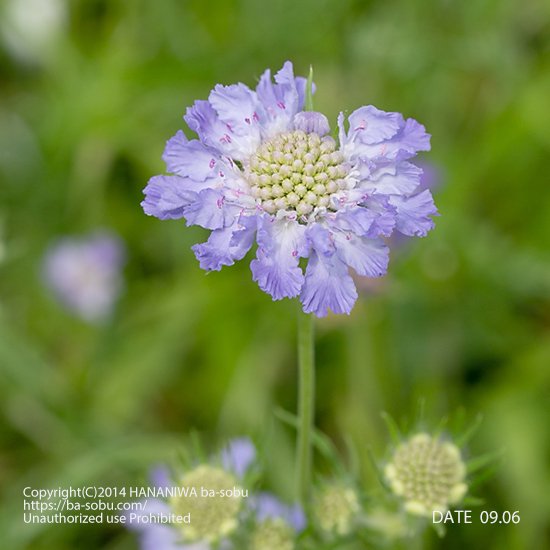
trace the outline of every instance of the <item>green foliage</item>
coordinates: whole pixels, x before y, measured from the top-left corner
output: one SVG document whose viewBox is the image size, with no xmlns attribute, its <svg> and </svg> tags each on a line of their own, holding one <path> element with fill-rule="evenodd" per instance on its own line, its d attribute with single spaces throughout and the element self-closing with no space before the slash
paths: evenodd
<svg viewBox="0 0 550 550">
<path fill-rule="evenodd" d="M 432 134 L 433 151 L 422 158 L 440 168 L 440 183 L 434 192 L 441 216 L 429 237 L 394 248 L 388 277 L 362 283 L 359 303 L 350 317 L 331 317 L 318 323 L 317 425 L 342 450 L 352 440 L 365 489 L 378 483 L 368 455 L 383 456 L 390 439 L 380 413 L 385 410 L 402 425 L 413 423 L 417 401 L 426 401 L 425 416 L 432 425 L 459 408 L 485 418 L 465 449 L 471 457 L 500 451 L 493 477 L 475 490 L 486 510 L 520 510 L 521 524 L 508 526 L 474 524 L 449 526 L 445 540 L 429 532 L 423 548 L 537 549 L 550 546 L 546 521 L 550 518 L 548 400 L 550 377 L 550 198 L 549 173 L 550 7 L 544 0 L 384 2 L 380 0 L 164 1 L 81 0 L 60 2 L 66 16 L 46 33 L 49 17 L 38 18 L 41 30 L 14 24 L 9 7 L 20 0 L 0 1 L 0 437 L 1 531 L 6 549 L 136 548 L 133 535 L 117 527 L 22 525 L 22 487 L 144 484 L 151 464 L 172 461 L 186 435 L 194 429 L 211 442 L 249 433 L 269 449 L 269 485 L 289 499 L 293 496 L 294 430 L 274 419 L 273 409 L 296 410 L 295 306 L 289 302 L 274 303 L 254 285 L 246 262 L 207 276 L 200 271 L 189 247 L 206 236 L 202 230 L 146 217 L 139 205 L 147 178 L 163 171 L 161 156 L 165 140 L 184 124 L 180 117 L 195 98 L 204 98 L 215 83 L 254 82 L 267 66 L 276 71 L 288 57 L 303 76 L 313 64 L 317 89 L 315 104 L 334 124 L 336 114 L 369 103 L 419 119 Z M 60 235 L 85 233 L 100 228 L 116 230 L 127 243 L 126 290 L 110 323 L 89 327 L 61 308 L 41 285 L 40 268 L 45 247 Z"/>
</svg>

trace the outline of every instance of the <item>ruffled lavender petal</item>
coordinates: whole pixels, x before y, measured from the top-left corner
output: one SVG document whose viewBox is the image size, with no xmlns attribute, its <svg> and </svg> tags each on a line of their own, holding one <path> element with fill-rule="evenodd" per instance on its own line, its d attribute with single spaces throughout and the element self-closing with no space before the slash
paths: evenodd
<svg viewBox="0 0 550 550">
<path fill-rule="evenodd" d="M 209 96 L 209 102 L 217 113 L 220 120 L 231 127 L 234 131 L 239 130 L 248 133 L 250 127 L 252 127 L 258 105 L 255 93 L 249 89 L 245 84 L 237 84 L 226 86 L 220 84 L 216 85 Z"/>
<path fill-rule="evenodd" d="M 387 112 L 380 110 L 373 106 L 364 106 L 354 111 L 349 117 L 349 132 L 358 142 L 368 145 L 380 143 L 394 137 L 403 125 L 403 117 L 400 113 Z"/>
<path fill-rule="evenodd" d="M 314 248 L 317 253 L 326 256 L 332 256 L 335 251 L 335 247 L 333 237 L 331 231 L 323 225 L 319 224 L 313 224 L 307 227 L 306 234 L 307 240 L 310 246 Z"/>
<path fill-rule="evenodd" d="M 264 72 L 256 89 L 257 96 L 262 106 L 262 123 L 264 136 L 270 136 L 276 133 L 290 130 L 295 114 L 303 108 L 303 101 L 300 97 L 297 86 L 297 80 L 294 76 L 292 63 L 287 60 L 280 71 L 275 74 L 275 83 L 272 82 L 271 73 L 269 69 Z"/>
<path fill-rule="evenodd" d="M 405 160 L 414 156 L 420 151 L 430 151 L 430 134 L 426 133 L 424 126 L 413 119 L 410 118 L 406 120 L 404 125 L 398 134 L 391 139 L 373 147 L 375 148 L 371 155 L 377 159 L 386 159 Z"/>
<path fill-rule="evenodd" d="M 413 193 L 418 187 L 421 181 L 422 169 L 409 162 L 404 161 L 397 164 L 394 163 L 382 164 L 376 169 L 370 172 L 368 179 L 361 182 L 361 188 L 371 193 L 375 193 L 389 195 L 395 194 L 400 195 L 407 195 Z"/>
<path fill-rule="evenodd" d="M 230 241 L 230 246 L 240 251 L 237 254 L 244 256 L 250 249 L 254 243 L 258 224 L 258 218 L 256 215 L 244 214 L 239 216 L 237 224 Z"/>
<path fill-rule="evenodd" d="M 390 202 L 397 210 L 397 230 L 406 235 L 423 237 L 434 227 L 434 223 L 431 217 L 438 214 L 431 194 L 429 190 L 425 191 L 407 198 L 398 196 L 394 196 L 390 197 Z"/>
<path fill-rule="evenodd" d="M 300 99 L 296 85 L 296 78 L 294 77 L 293 66 L 290 61 L 286 61 L 281 69 L 276 74 L 274 78 L 276 83 L 276 93 L 278 101 L 282 102 L 282 108 L 288 111 L 292 116 L 302 108 L 299 103 Z"/>
<path fill-rule="evenodd" d="M 252 243 L 249 232 L 244 231 L 240 228 L 235 225 L 213 231 L 208 239 L 205 243 L 194 245 L 192 248 L 199 263 L 201 268 L 207 271 L 218 271 L 224 266 L 229 266 L 244 257 L 248 251 Z"/>
<path fill-rule="evenodd" d="M 184 119 L 187 123 L 190 129 L 197 133 L 202 143 L 217 150 L 224 151 L 224 145 L 231 143 L 230 138 L 227 134 L 228 130 L 227 126 L 219 119 L 217 113 L 209 102 L 205 100 L 196 100 L 192 107 L 188 107 Z"/>
<path fill-rule="evenodd" d="M 424 126 L 410 118 L 406 120 L 398 113 L 387 113 L 370 106 L 357 109 L 349 118 L 349 129 L 346 133 L 344 122 L 344 118 L 342 114 L 338 117 L 338 121 L 340 141 L 349 160 L 365 159 L 373 163 L 385 162 L 392 160 L 399 162 L 415 156 L 418 151 L 428 151 L 430 147 L 430 135 L 426 133 Z"/>
<path fill-rule="evenodd" d="M 187 221 L 187 225 L 198 225 L 207 229 L 219 229 L 227 225 L 225 222 L 227 213 L 224 207 L 224 196 L 222 190 L 209 188 L 203 190 L 195 196 L 194 201 L 184 208 L 183 213 Z"/>
<path fill-rule="evenodd" d="M 402 158 L 415 156 L 418 151 L 428 151 L 431 149 L 430 142 L 431 135 L 427 133 L 424 126 L 413 119 L 410 118 L 406 120 L 405 125 L 401 131 L 388 145 L 386 156 L 392 155 L 396 157 L 398 152 L 402 152 Z"/>
<path fill-rule="evenodd" d="M 345 263 L 341 261 L 336 252 L 334 233 L 327 228 L 315 223 L 307 229 L 307 238 L 313 249 L 308 262 L 304 284 L 300 296 L 304 311 L 308 313 L 313 313 L 318 317 L 325 317 L 330 309 L 334 313 L 350 313 L 357 298 L 357 291 Z"/>
<path fill-rule="evenodd" d="M 192 188 L 192 183 L 189 179 L 178 176 L 155 176 L 149 180 L 148 184 L 144 190 L 145 198 L 141 204 L 145 213 L 163 220 L 168 219 L 177 219 L 183 217 L 185 209 L 196 200 L 197 194 Z"/>
<path fill-rule="evenodd" d="M 184 118 L 190 128 L 198 134 L 201 142 L 224 155 L 237 160 L 243 160 L 248 158 L 254 151 L 248 135 L 240 136 L 234 133 L 230 125 L 222 121 L 213 107 L 208 101 L 200 100 L 195 102 L 193 106 L 188 108 Z"/>
<path fill-rule="evenodd" d="M 381 239 L 370 239 L 358 236 L 353 233 L 334 232 L 334 239 L 338 257 L 346 264 L 354 269 L 359 275 L 371 277 L 380 277 L 386 274 L 389 260 L 389 249 Z"/>
<path fill-rule="evenodd" d="M 239 478 L 242 478 L 255 460 L 256 458 L 256 449 L 250 438 L 237 438 L 232 440 L 231 440 L 227 448 L 222 451 L 222 463 L 225 469 L 233 471 Z"/>
<path fill-rule="evenodd" d="M 195 140 L 188 141 L 182 130 L 179 130 L 167 143 L 163 155 L 168 171 L 174 174 L 190 178 L 196 182 L 195 191 L 204 187 L 198 184 L 205 182 L 209 182 L 219 174 L 220 169 L 225 169 L 225 163 L 222 162 L 218 154 L 204 146 L 200 141 Z"/>
<path fill-rule="evenodd" d="M 340 210 L 336 215 L 331 225 L 340 230 L 352 232 L 360 236 L 376 237 L 381 235 L 386 236 L 390 235 L 395 225 L 395 209 L 391 206 L 387 209 L 387 200 L 383 201 L 377 197 L 373 197 L 362 200 L 364 206 L 356 205 Z"/>
<path fill-rule="evenodd" d="M 240 158 L 248 157 L 255 152 L 261 141 L 258 114 L 259 104 L 255 93 L 242 83 L 228 86 L 217 85 L 209 95 L 209 103 L 217 113 L 220 120 L 226 125 L 230 139 L 239 145 L 240 152 Z"/>
<path fill-rule="evenodd" d="M 346 264 L 339 259 L 336 254 L 328 256 L 313 251 L 310 257 L 305 276 L 305 280 L 300 297 L 304 312 L 313 313 L 318 317 L 327 316 L 329 308 L 335 314 L 350 314 L 357 298 L 357 293 L 354 282 L 349 274 Z"/>
<path fill-rule="evenodd" d="M 370 211 L 374 217 L 374 222 L 367 233 L 356 233 L 370 238 L 382 236 L 390 237 L 396 225 L 396 209 L 390 203 L 389 197 L 376 195 L 373 195 L 362 201 L 362 205 Z"/>
<path fill-rule="evenodd" d="M 297 265 L 291 265 L 292 262 L 287 260 L 284 264 L 278 264 L 266 249 L 259 248 L 257 254 L 257 258 L 251 262 L 251 268 L 253 276 L 253 280 L 258 283 L 261 290 L 271 295 L 274 301 L 280 300 L 286 297 L 293 298 L 299 294 L 304 278 L 302 271 Z"/>
<path fill-rule="evenodd" d="M 257 282 L 260 288 L 272 296 L 273 300 L 279 300 L 286 297 L 294 297 L 299 295 L 304 278 L 302 271 L 298 263 L 300 257 L 305 255 L 306 250 L 305 227 L 294 220 L 283 219 L 277 220 L 269 216 L 263 216 L 260 220 L 257 236 L 258 247 L 256 259 L 251 262 L 251 268 L 253 276 L 253 280 Z"/>
</svg>

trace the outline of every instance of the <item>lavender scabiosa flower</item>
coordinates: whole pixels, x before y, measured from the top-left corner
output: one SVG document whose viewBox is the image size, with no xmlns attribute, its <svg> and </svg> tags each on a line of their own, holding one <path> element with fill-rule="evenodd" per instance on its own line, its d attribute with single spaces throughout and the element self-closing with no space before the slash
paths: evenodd
<svg viewBox="0 0 550 550">
<path fill-rule="evenodd" d="M 125 258 L 124 248 L 120 239 L 112 234 L 102 233 L 79 238 L 62 238 L 49 248 L 44 259 L 43 273 L 46 284 L 54 293 L 58 300 L 70 310 L 88 322 L 100 322 L 110 315 L 123 286 L 123 281 L 121 272 Z"/>
<path fill-rule="evenodd" d="M 389 251 L 383 240 L 395 231 L 408 235 L 424 236 L 432 227 L 436 210 L 429 190 L 417 192 L 422 170 L 409 161 L 419 151 L 429 150 L 429 136 L 421 124 L 398 113 L 384 112 L 372 106 L 361 107 L 351 113 L 346 122 L 342 113 L 337 117 L 339 144 L 329 134 L 329 122 L 323 114 L 304 110 L 306 80 L 294 76 L 292 63 L 286 62 L 272 81 L 270 71 L 266 69 L 254 91 L 242 83 L 228 86 L 216 85 L 206 100 L 196 101 L 183 118 L 199 138 L 188 140 L 181 130 L 167 142 L 163 157 L 171 175 L 153 177 L 144 190 L 145 199 L 142 203 L 145 213 L 163 219 L 185 218 L 188 225 L 198 225 L 212 231 L 208 240 L 192 247 L 202 269 L 216 271 L 243 258 L 256 241 L 256 258 L 251 261 L 252 277 L 274 300 L 299 297 L 304 311 L 323 318 L 329 312 L 350 314 L 358 295 L 348 268 L 363 276 L 380 278 L 387 270 Z M 305 274 L 300 265 L 300 258 L 308 258 Z"/>
<path fill-rule="evenodd" d="M 221 460 L 224 468 L 229 471 L 233 471 L 241 479 L 256 459 L 256 449 L 251 440 L 246 437 L 242 437 L 233 439 L 232 439 L 227 446 L 221 453 Z"/>
</svg>

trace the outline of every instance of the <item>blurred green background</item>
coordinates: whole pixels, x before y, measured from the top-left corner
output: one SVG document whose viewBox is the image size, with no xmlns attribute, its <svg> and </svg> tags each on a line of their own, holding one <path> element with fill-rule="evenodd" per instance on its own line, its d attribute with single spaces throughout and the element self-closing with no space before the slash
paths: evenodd
<svg viewBox="0 0 550 550">
<path fill-rule="evenodd" d="M 365 491 L 377 487 L 376 475 L 369 461 L 369 447 L 380 460 L 386 455 L 389 438 L 380 411 L 412 424 L 420 398 L 426 401 L 426 429 L 461 411 L 470 422 L 480 413 L 485 419 L 466 450 L 470 456 L 502 450 L 494 476 L 472 492 L 486 501 L 479 509 L 520 511 L 520 525 L 453 525 L 444 540 L 428 535 L 425 548 L 542 549 L 550 547 L 550 236 L 550 4 L 544 0 L 399 1 L 321 0 L 179 0 L 2 0 L 0 7 L 0 378 L 2 521 L 0 536 L 8 549 L 137 548 L 134 537 L 118 527 L 23 525 L 21 490 L 24 486 L 128 485 L 143 481 L 151 464 L 167 461 L 193 428 L 212 444 L 234 435 L 249 434 L 269 448 L 269 484 L 288 498 L 292 495 L 294 434 L 272 416 L 275 405 L 295 411 L 296 385 L 295 331 L 296 303 L 274 302 L 252 282 L 247 261 L 207 276 L 199 268 L 189 246 L 206 239 L 206 231 L 144 216 L 139 204 L 148 178 L 165 170 L 161 158 L 165 140 L 185 125 L 180 117 L 196 98 L 206 98 L 214 84 L 242 81 L 253 87 L 266 66 L 276 70 L 290 58 L 298 75 L 315 66 L 316 107 L 334 121 L 337 113 L 369 104 L 419 119 L 432 134 L 432 151 L 421 158 L 439 169 L 440 179 L 434 193 L 441 215 L 428 238 L 411 240 L 393 249 L 389 275 L 381 281 L 365 284 L 351 317 L 330 317 L 318 322 L 318 424 L 340 447 L 348 435 L 357 447 Z M 45 249 L 57 236 L 82 234 L 104 227 L 120 234 L 127 244 L 126 287 L 111 321 L 100 326 L 87 325 L 62 308 L 44 287 L 39 271 Z"/>
</svg>

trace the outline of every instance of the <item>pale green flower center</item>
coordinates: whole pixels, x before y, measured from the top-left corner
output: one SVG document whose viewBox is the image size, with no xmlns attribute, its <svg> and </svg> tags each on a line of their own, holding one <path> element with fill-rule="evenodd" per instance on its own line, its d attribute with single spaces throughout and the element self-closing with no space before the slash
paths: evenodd
<svg viewBox="0 0 550 550">
<path fill-rule="evenodd" d="M 189 488 L 188 495 L 174 498 L 170 502 L 174 513 L 184 515 L 190 513 L 190 524 L 181 526 L 184 538 L 189 541 L 203 540 L 213 542 L 229 534 L 237 527 L 239 514 L 243 498 L 239 496 L 221 496 L 221 491 L 225 494 L 239 487 L 234 476 L 222 469 L 204 465 L 202 465 L 187 473 L 180 481 L 180 486 Z M 192 487 L 196 491 L 191 491 Z"/>
<path fill-rule="evenodd" d="M 346 176 L 350 170 L 345 166 L 342 153 L 338 150 L 334 139 L 328 136 L 321 137 L 315 133 L 308 134 L 301 130 L 282 133 L 263 143 L 250 159 L 245 175 L 251 187 L 251 193 L 257 199 L 264 210 L 272 214 L 280 210 L 295 210 L 299 216 L 309 215 L 316 207 L 334 208 L 335 193 L 347 187 Z"/>
<path fill-rule="evenodd" d="M 295 537 L 294 532 L 290 526 L 282 519 L 274 518 L 269 518 L 260 523 L 255 529 L 252 535 L 250 545 L 250 550 L 293 550 L 295 547 Z"/>
<path fill-rule="evenodd" d="M 360 510 L 359 502 L 355 491 L 348 487 L 337 484 L 326 486 L 317 493 L 314 503 L 313 511 L 319 526 L 323 531 L 340 535 L 347 535 L 352 531 L 354 522 Z"/>
<path fill-rule="evenodd" d="M 385 473 L 393 492 L 404 499 L 406 508 L 412 513 L 419 515 L 431 515 L 433 510 L 447 510 L 449 505 L 460 501 L 468 489 L 464 482 L 466 469 L 461 457 L 459 449 L 451 443 L 442 441 L 425 434 L 418 434 L 398 446 L 391 461 L 385 468 Z"/>
</svg>

